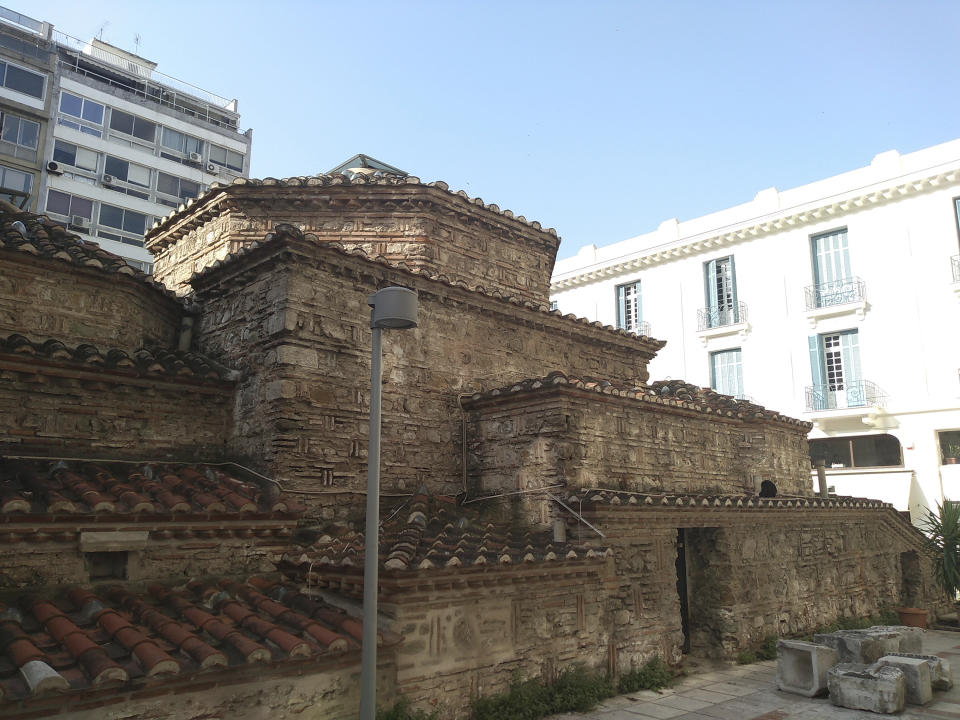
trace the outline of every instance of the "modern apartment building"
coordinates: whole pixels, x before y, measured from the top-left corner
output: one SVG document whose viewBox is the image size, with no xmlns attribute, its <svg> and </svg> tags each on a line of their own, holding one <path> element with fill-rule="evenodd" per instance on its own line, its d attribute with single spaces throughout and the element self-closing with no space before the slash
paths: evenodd
<svg viewBox="0 0 960 720">
<path fill-rule="evenodd" d="M 0 193 L 17 200 L 29 193 L 28 209 L 43 213 L 147 272 L 152 268 L 152 255 L 144 248 L 143 235 L 153 222 L 192 197 L 197 197 L 213 181 L 228 182 L 237 177 L 249 175 L 252 131 L 240 132 L 237 103 L 155 71 L 157 64 L 96 39 L 86 42 L 53 29 L 51 25 L 0 7 L 0 108 L 4 119 L 0 135 Z"/>
<path fill-rule="evenodd" d="M 600 248 L 592 245 L 555 265 L 551 297 L 560 310 L 668 340 L 650 368 L 653 378 L 678 377 L 812 421 L 811 458 L 825 460 L 829 485 L 839 494 L 880 498 L 911 512 L 914 522 L 943 499 L 960 500 L 960 261 L 957 238 L 960 213 L 960 144 L 959 140 L 904 155 L 891 151 L 876 156 L 869 166 L 783 192 L 773 188 L 759 192 L 752 202 L 688 221 L 666 220 L 653 232 Z"/>
</svg>

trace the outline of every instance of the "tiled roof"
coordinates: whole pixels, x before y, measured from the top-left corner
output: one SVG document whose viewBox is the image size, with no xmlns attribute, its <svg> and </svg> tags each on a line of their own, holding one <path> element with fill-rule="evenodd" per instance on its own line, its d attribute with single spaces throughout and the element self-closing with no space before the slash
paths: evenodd
<svg viewBox="0 0 960 720">
<path fill-rule="evenodd" d="M 611 552 L 607 546 L 593 541 L 554 542 L 552 532 L 513 527 L 506 523 L 494 523 L 483 520 L 477 511 L 457 506 L 454 498 L 428 495 L 421 490 L 408 504 L 399 506 L 381 523 L 380 556 L 384 571 L 425 570 L 439 568 L 516 565 L 539 562 L 606 558 Z M 289 575 L 310 578 L 311 571 L 319 572 L 328 567 L 346 568 L 363 566 L 365 552 L 364 537 L 361 533 L 342 530 L 321 536 L 304 552 L 285 555 L 281 566 Z"/>
<path fill-rule="evenodd" d="M 0 458 L 0 524 L 17 521 L 20 516 L 57 515 L 61 520 L 66 516 L 176 516 L 181 519 L 194 515 L 237 516 L 268 513 L 300 513 L 303 507 L 281 493 L 266 493 L 259 485 L 240 479 L 217 466 L 109 463 Z"/>
<path fill-rule="evenodd" d="M 341 174 L 321 174 L 310 176 L 299 176 L 282 179 L 270 178 L 261 179 L 245 178 L 237 178 L 229 185 L 213 182 L 207 192 L 198 198 L 189 200 L 167 216 L 159 220 L 147 234 L 148 239 L 160 228 L 180 217 L 187 215 L 195 205 L 206 202 L 213 197 L 236 188 L 251 187 L 314 187 L 375 185 L 388 186 L 418 186 L 436 188 L 450 195 L 464 200 L 469 203 L 506 218 L 517 221 L 534 229 L 558 237 L 556 230 L 552 228 L 543 228 L 538 221 L 529 221 L 525 217 L 491 203 L 485 203 L 481 198 L 472 198 L 464 191 L 451 191 L 447 183 L 440 181 L 424 183 L 417 177 L 378 173 L 373 175 L 356 175 L 351 177 Z"/>
<path fill-rule="evenodd" d="M 744 510 L 759 509 L 802 509 L 806 508 L 829 509 L 893 509 L 892 505 L 879 500 L 842 496 L 833 496 L 829 498 L 784 496 L 772 497 L 759 497 L 755 495 L 699 495 L 634 493 L 605 489 L 583 489 L 565 498 L 565 502 L 573 508 L 586 510 L 596 506 L 623 506 L 641 508 L 682 509 L 740 509 Z"/>
<path fill-rule="evenodd" d="M 632 386 L 599 379 L 571 376 L 558 371 L 541 378 L 531 378 L 500 388 L 475 394 L 465 400 L 466 403 L 559 387 L 566 387 L 671 407 L 677 407 L 720 416 L 747 420 L 762 419 L 808 428 L 812 427 L 811 423 L 792 418 L 748 401 L 721 394 L 709 388 L 702 388 L 679 380 L 655 381 L 644 387 Z"/>
<path fill-rule="evenodd" d="M 14 701 L 54 690 L 64 692 L 63 700 L 109 682 L 134 691 L 149 679 L 153 688 L 159 683 L 173 683 L 201 673 L 218 673 L 253 663 L 293 662 L 358 649 L 362 633 L 361 621 L 334 607 L 298 591 L 295 587 L 255 576 L 243 584 L 227 580 L 190 583 L 183 587 L 152 585 L 143 593 L 120 586 L 92 589 L 76 586 L 59 595 L 32 595 L 19 597 L 11 606 L 0 605 L 0 687 L 3 701 Z M 402 638 L 389 632 L 379 638 L 381 644 L 394 644 Z"/>
<path fill-rule="evenodd" d="M 131 353 L 117 349 L 102 350 L 91 344 L 81 344 L 72 348 L 55 339 L 32 341 L 21 334 L 13 334 L 0 339 L 0 354 L 7 354 L 26 359 L 40 359 L 66 362 L 86 368 L 104 369 L 141 376 L 170 377 L 185 379 L 233 382 L 239 377 L 239 372 L 228 368 L 199 353 L 153 349 L 141 349 Z"/>
<path fill-rule="evenodd" d="M 302 239 L 315 242 L 321 247 L 330 249 L 346 256 L 357 257 L 382 266 L 441 283 L 447 286 L 459 288 L 528 309 L 596 328 L 628 338 L 634 338 L 650 346 L 655 352 L 667 343 L 647 336 L 636 335 L 625 330 L 571 314 L 564 314 L 558 310 L 551 310 L 548 305 L 506 295 L 497 288 L 488 289 L 481 285 L 471 285 L 443 274 L 434 273 L 420 267 L 412 267 L 403 262 L 394 262 L 381 255 L 371 256 L 359 247 L 346 248 L 343 244 L 332 242 L 320 242 L 316 235 L 305 233 L 295 226 L 288 224 L 278 224 L 271 233 L 266 234 L 262 241 L 257 241 L 243 247 L 193 274 L 188 282 L 192 283 L 219 268 L 226 266 L 258 249 L 287 238 Z"/>
<path fill-rule="evenodd" d="M 82 238 L 51 221 L 48 217 L 25 212 L 13 213 L 0 206 L 0 251 L 19 252 L 42 258 L 59 260 L 81 268 L 91 269 L 114 275 L 125 276 L 138 280 L 173 300 L 177 296 L 150 276 L 131 266 L 121 257 L 103 249 L 96 243 Z"/>
</svg>

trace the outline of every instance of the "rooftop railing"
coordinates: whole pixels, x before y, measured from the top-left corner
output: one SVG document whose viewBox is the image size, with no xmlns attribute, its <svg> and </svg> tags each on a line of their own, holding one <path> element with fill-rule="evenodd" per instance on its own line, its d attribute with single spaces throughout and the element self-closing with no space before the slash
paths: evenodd
<svg viewBox="0 0 960 720">
<path fill-rule="evenodd" d="M 701 331 L 746 322 L 747 320 L 747 305 L 742 301 L 735 304 L 721 307 L 709 307 L 698 309 L 698 330 Z"/>
<path fill-rule="evenodd" d="M 887 398 L 887 394 L 873 382 L 865 380 L 856 380 L 830 385 L 815 385 L 806 387 L 806 411 L 837 410 L 873 407 L 885 407 Z"/>
<path fill-rule="evenodd" d="M 952 276 L 953 282 L 960 282 L 960 255 L 951 257 Z"/>
<path fill-rule="evenodd" d="M 809 286 L 805 289 L 806 303 L 806 309 L 808 310 L 858 302 L 865 300 L 865 283 L 858 276 L 846 279 Z"/>
</svg>

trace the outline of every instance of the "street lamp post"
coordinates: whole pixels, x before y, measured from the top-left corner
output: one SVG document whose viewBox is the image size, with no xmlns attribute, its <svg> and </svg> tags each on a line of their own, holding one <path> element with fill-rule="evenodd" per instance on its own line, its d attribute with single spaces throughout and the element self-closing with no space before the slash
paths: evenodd
<svg viewBox="0 0 960 720">
<path fill-rule="evenodd" d="M 371 388 L 365 542 L 361 693 L 360 720 L 375 720 L 376 706 L 376 677 L 378 602 L 379 520 L 379 497 L 382 375 L 382 329 L 408 329 L 418 326 L 418 298 L 414 291 L 400 287 L 387 287 L 368 297 L 368 303 L 371 308 L 372 354 Z"/>
</svg>

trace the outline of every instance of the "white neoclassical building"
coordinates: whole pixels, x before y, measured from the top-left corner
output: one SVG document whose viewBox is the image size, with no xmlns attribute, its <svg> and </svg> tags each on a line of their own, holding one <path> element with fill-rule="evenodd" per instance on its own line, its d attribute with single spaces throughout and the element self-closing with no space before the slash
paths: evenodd
<svg viewBox="0 0 960 720">
<path fill-rule="evenodd" d="M 881 498 L 910 513 L 915 521 L 944 498 L 960 500 L 960 268 L 958 224 L 960 213 L 960 144 L 960 139 L 906 155 L 893 151 L 878 154 L 868 166 L 790 190 L 764 189 L 750 202 L 688 221 L 666 220 L 655 231 L 603 247 L 587 246 L 575 256 L 556 263 L 551 295 L 558 309 L 668 341 L 650 367 L 653 378 L 681 378 L 812 421 L 811 455 L 826 460 L 828 482 L 839 494 Z"/>
</svg>

